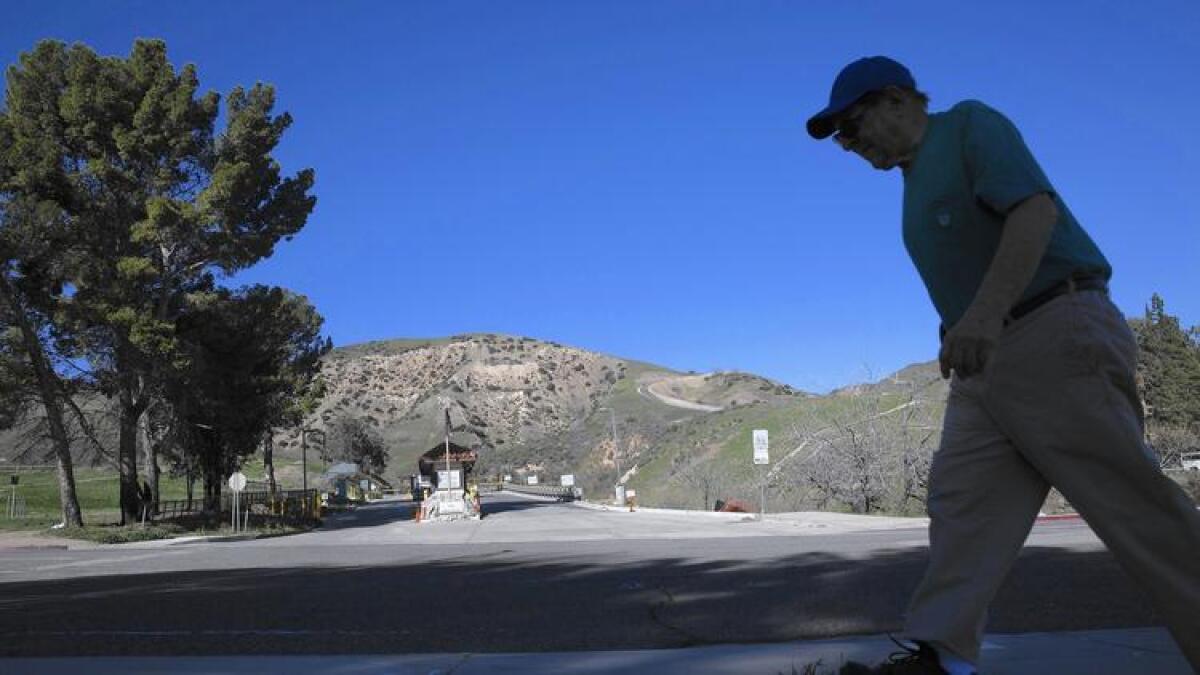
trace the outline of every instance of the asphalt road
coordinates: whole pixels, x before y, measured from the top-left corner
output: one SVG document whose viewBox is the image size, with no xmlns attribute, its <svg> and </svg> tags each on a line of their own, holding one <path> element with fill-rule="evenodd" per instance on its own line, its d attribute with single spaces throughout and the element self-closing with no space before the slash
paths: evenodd
<svg viewBox="0 0 1200 675">
<path fill-rule="evenodd" d="M 293 537 L 232 543 L 197 542 L 139 548 L 113 547 L 91 550 L 17 550 L 0 552 L 0 656 L 292 654 L 541 651 L 660 648 L 722 643 L 753 643 L 896 631 L 907 597 L 920 578 L 927 557 L 923 528 L 837 534 L 740 520 L 625 514 L 498 495 L 486 497 L 483 522 L 415 524 L 407 502 L 379 503 L 329 520 L 322 531 Z M 1053 631 L 1157 625 L 1150 608 L 1107 552 L 1080 520 L 1039 524 L 995 603 L 989 632 Z"/>
</svg>

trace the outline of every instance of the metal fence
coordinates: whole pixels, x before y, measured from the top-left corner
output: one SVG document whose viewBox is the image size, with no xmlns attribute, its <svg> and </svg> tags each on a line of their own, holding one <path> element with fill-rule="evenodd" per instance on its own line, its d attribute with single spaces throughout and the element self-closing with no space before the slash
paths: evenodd
<svg viewBox="0 0 1200 675">
<path fill-rule="evenodd" d="M 44 472 L 49 471 L 55 471 L 57 467 L 52 464 L 39 465 L 27 464 L 0 464 L 0 473 Z"/>
<path fill-rule="evenodd" d="M 25 497 L 16 493 L 16 491 L 11 489 L 1 492 L 4 507 L 7 518 L 11 519 L 18 518 L 24 518 L 27 513 Z"/>
<path fill-rule="evenodd" d="M 239 494 L 238 503 L 240 511 L 249 511 L 251 520 L 256 521 L 303 519 L 315 517 L 319 509 L 317 489 L 303 490 L 251 491 L 244 491 Z M 204 500 L 202 495 L 190 500 L 164 500 L 159 502 L 159 517 L 175 517 L 203 512 Z M 223 492 L 221 496 L 220 509 L 221 514 L 232 514 L 233 495 L 229 492 Z"/>
<path fill-rule="evenodd" d="M 582 489 L 577 487 L 568 487 L 549 485 L 524 485 L 513 483 L 503 483 L 502 490 L 518 493 L 556 498 L 560 501 L 571 501 L 582 500 L 583 496 Z"/>
<path fill-rule="evenodd" d="M 158 516 L 167 517 L 176 517 L 192 513 L 201 512 L 203 505 L 203 498 L 199 497 L 191 500 L 184 499 L 180 500 L 160 500 L 159 507 Z"/>
</svg>

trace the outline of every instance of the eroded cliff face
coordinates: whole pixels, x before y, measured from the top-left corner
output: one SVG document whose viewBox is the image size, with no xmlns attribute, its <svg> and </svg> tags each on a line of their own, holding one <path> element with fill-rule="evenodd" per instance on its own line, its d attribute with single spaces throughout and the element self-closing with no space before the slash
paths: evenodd
<svg viewBox="0 0 1200 675">
<path fill-rule="evenodd" d="M 589 416 L 626 372 L 623 361 L 588 351 L 525 338 L 490 335 L 474 335 L 421 343 L 381 343 L 373 350 L 371 345 L 331 353 L 321 372 L 328 391 L 309 424 L 322 429 L 340 415 L 363 418 L 393 447 L 409 447 L 410 454 L 437 440 L 443 430 L 442 399 L 449 401 L 456 442 L 478 442 L 490 445 L 523 444 L 567 431 L 574 421 Z M 282 432 L 279 442 L 283 447 L 294 447 L 299 441 L 297 431 Z"/>
</svg>

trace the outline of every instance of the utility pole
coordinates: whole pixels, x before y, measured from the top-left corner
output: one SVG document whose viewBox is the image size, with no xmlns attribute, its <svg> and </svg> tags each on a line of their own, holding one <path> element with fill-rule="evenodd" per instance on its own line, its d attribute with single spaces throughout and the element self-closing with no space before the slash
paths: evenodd
<svg viewBox="0 0 1200 675">
<path fill-rule="evenodd" d="M 613 444 L 613 453 L 617 474 L 617 479 L 616 484 L 620 485 L 622 476 L 619 459 L 618 447 L 618 440 L 615 422 L 615 414 L 612 408 L 602 407 L 597 410 L 607 410 L 610 414 L 611 433 Z"/>
<path fill-rule="evenodd" d="M 617 485 L 621 484 L 622 475 L 619 457 L 619 445 L 615 422 L 615 412 L 609 407 L 612 438 L 614 447 L 614 460 L 617 473 Z"/>
<path fill-rule="evenodd" d="M 443 405 L 445 420 L 445 450 L 446 476 L 447 485 L 446 486 L 446 497 L 450 497 L 450 491 L 452 483 L 450 476 L 450 439 L 451 429 L 450 406 L 450 398 L 439 395 L 438 399 Z"/>
<path fill-rule="evenodd" d="M 302 444 L 302 470 L 303 474 L 302 485 L 302 490 L 305 494 L 307 491 L 307 450 L 306 435 L 309 429 L 305 428 L 301 428 Z"/>
</svg>

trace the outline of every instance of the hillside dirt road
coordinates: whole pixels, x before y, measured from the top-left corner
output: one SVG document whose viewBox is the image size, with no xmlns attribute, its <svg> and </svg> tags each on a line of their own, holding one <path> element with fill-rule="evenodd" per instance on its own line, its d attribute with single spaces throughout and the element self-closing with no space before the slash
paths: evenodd
<svg viewBox="0 0 1200 675">
<path fill-rule="evenodd" d="M 706 412 L 717 412 L 724 409 L 720 406 L 708 405 L 674 397 L 664 392 L 674 383 L 689 384 L 705 377 L 704 375 L 695 375 L 679 376 L 663 375 L 660 379 L 640 384 L 638 390 L 643 397 L 651 398 L 666 405 L 678 408 Z"/>
</svg>

